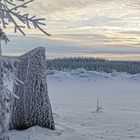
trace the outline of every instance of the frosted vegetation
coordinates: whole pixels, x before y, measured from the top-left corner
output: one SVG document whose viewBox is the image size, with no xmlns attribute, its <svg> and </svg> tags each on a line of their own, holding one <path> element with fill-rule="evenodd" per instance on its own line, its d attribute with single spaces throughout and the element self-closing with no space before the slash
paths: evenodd
<svg viewBox="0 0 140 140">
<path fill-rule="evenodd" d="M 6 74 L 8 73 L 4 71 L 3 61 L 2 54 L 1 41 L 5 41 L 6 44 L 9 40 L 5 34 L 2 29 L 4 28 L 4 29 L 8 27 L 9 26 L 13 28 L 15 33 L 18 31 L 23 35 L 25 35 L 24 29 L 26 28 L 31 29 L 31 27 L 35 28 L 39 30 L 45 34 L 49 36 L 51 34 L 49 34 L 40 26 L 44 25 L 42 26 L 47 25 L 42 21 L 46 20 L 43 18 L 38 18 L 35 16 L 33 15 L 32 17 L 28 12 L 27 14 L 26 9 L 23 13 L 21 9 L 24 9 L 28 7 L 27 5 L 35 0 L 27 0 L 29 1 L 21 0 L 0 0 L 0 111 L 0 140 L 9 140 L 8 131 L 9 113 L 10 112 L 9 107 L 9 101 L 8 97 L 4 96 L 8 93 L 12 93 L 10 92 L 6 92 L 8 91 L 3 82 L 4 74 Z"/>
<path fill-rule="evenodd" d="M 49 70 L 48 74 L 52 74 L 52 72 L 56 70 L 57 71 L 66 71 L 79 69 L 83 69 L 87 71 L 94 71 L 101 72 L 112 73 L 113 71 L 120 72 L 125 72 L 131 74 L 136 74 L 140 73 L 140 61 L 112 61 L 104 59 L 92 58 L 82 58 L 78 57 L 80 58 L 58 58 L 50 60 L 47 60 L 47 69 Z"/>
<path fill-rule="evenodd" d="M 12 107 L 10 123 L 10 129 L 14 129 L 23 130 L 36 125 L 42 127 L 53 129 L 55 129 L 51 106 L 48 94 L 47 81 L 46 72 L 46 68 L 45 64 L 46 62 L 45 53 L 45 49 L 41 47 L 39 47 L 23 55 L 18 58 L 19 62 L 16 63 L 16 70 L 15 74 L 18 79 L 24 83 L 14 84 L 13 86 L 13 90 L 19 98 L 14 100 Z"/>
<path fill-rule="evenodd" d="M 69 58 L 63 58 L 47 59 L 47 64 L 46 62 L 48 73 L 48 75 L 52 74 L 56 71 L 69 71 L 73 70 L 82 69 L 86 71 L 93 71 L 100 72 L 111 73 L 115 71 L 118 72 L 125 72 L 129 74 L 139 74 L 140 72 L 140 61 L 121 61 L 109 60 L 97 58 L 89 58 L 75 57 L 71 58 L 71 57 Z M 12 69 L 11 66 L 9 66 L 5 64 L 5 67 L 9 68 L 7 69 Z M 13 60 L 13 57 L 9 57 L 12 58 Z"/>
</svg>

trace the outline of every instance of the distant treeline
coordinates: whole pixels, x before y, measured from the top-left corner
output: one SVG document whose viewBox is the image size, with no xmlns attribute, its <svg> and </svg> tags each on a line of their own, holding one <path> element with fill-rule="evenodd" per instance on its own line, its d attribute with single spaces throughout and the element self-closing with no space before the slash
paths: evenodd
<svg viewBox="0 0 140 140">
<path fill-rule="evenodd" d="M 131 74 L 135 74 L 140 73 L 140 61 L 112 61 L 103 59 L 91 58 L 85 58 L 80 57 L 76 58 L 58 58 L 50 60 L 47 60 L 47 66 L 48 70 L 55 70 L 60 71 L 71 70 L 80 69 L 84 69 L 88 71 L 94 71 L 101 72 L 112 73 L 113 71 L 122 72 L 126 72 Z"/>
</svg>

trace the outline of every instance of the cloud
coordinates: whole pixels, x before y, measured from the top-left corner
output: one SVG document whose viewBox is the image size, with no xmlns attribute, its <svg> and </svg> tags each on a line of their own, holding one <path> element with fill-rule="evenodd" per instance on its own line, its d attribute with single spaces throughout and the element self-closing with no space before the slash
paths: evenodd
<svg viewBox="0 0 140 140">
<path fill-rule="evenodd" d="M 138 44 L 140 41 L 139 34 L 135 34 L 135 32 L 140 32 L 140 0 L 85 0 L 37 0 L 31 4 L 29 9 L 30 13 L 34 15 L 38 15 L 47 19 L 46 22 L 47 25 L 46 28 L 47 31 L 52 34 L 90 34 L 95 35 L 96 33 L 96 40 L 98 36 L 98 41 L 103 43 L 107 42 L 111 44 L 120 43 L 129 45 L 134 44 Z M 108 39 L 101 38 L 101 36 L 104 36 Z"/>
</svg>

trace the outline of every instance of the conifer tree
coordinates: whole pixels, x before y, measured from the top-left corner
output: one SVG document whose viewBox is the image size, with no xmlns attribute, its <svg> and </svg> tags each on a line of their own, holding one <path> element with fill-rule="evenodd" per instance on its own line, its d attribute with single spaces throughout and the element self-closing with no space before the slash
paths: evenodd
<svg viewBox="0 0 140 140">
<path fill-rule="evenodd" d="M 26 28 L 30 29 L 31 27 L 36 28 L 45 34 L 49 36 L 51 36 L 41 27 L 45 25 L 44 20 L 46 19 L 42 18 L 38 18 L 35 16 L 31 16 L 27 13 L 23 13 L 22 10 L 23 9 L 27 8 L 29 3 L 33 2 L 35 0 L 0 0 L 0 140 L 9 140 L 8 131 L 8 124 L 7 117 L 8 111 L 6 107 L 6 103 L 7 103 L 5 98 L 6 96 L 5 90 L 6 92 L 3 82 L 3 63 L 4 59 L 2 56 L 1 41 L 5 41 L 5 42 L 9 41 L 2 29 L 4 29 L 8 27 L 10 24 L 13 28 L 15 33 L 18 31 L 23 35 L 25 35 L 25 33 L 24 29 Z"/>
</svg>

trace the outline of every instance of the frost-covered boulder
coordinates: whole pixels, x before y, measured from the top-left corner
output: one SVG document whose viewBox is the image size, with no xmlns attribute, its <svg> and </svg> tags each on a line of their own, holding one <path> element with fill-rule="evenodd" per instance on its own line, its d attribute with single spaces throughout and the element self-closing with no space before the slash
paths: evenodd
<svg viewBox="0 0 140 140">
<path fill-rule="evenodd" d="M 46 66 L 45 49 L 41 47 L 39 47 L 27 53 L 20 57 L 19 56 L 20 63 L 19 61 L 16 65 L 17 71 L 16 75 L 18 79 L 22 81 L 24 83 L 20 83 L 17 85 L 14 84 L 14 92 L 19 98 L 20 99 L 15 99 L 13 105 L 11 114 L 10 125 L 10 129 L 20 129 L 18 130 L 26 129 L 28 128 L 36 125 L 41 127 L 45 127 L 51 129 L 55 129 L 52 111 L 50 101 L 48 95 L 47 83 L 46 70 Z"/>
</svg>

